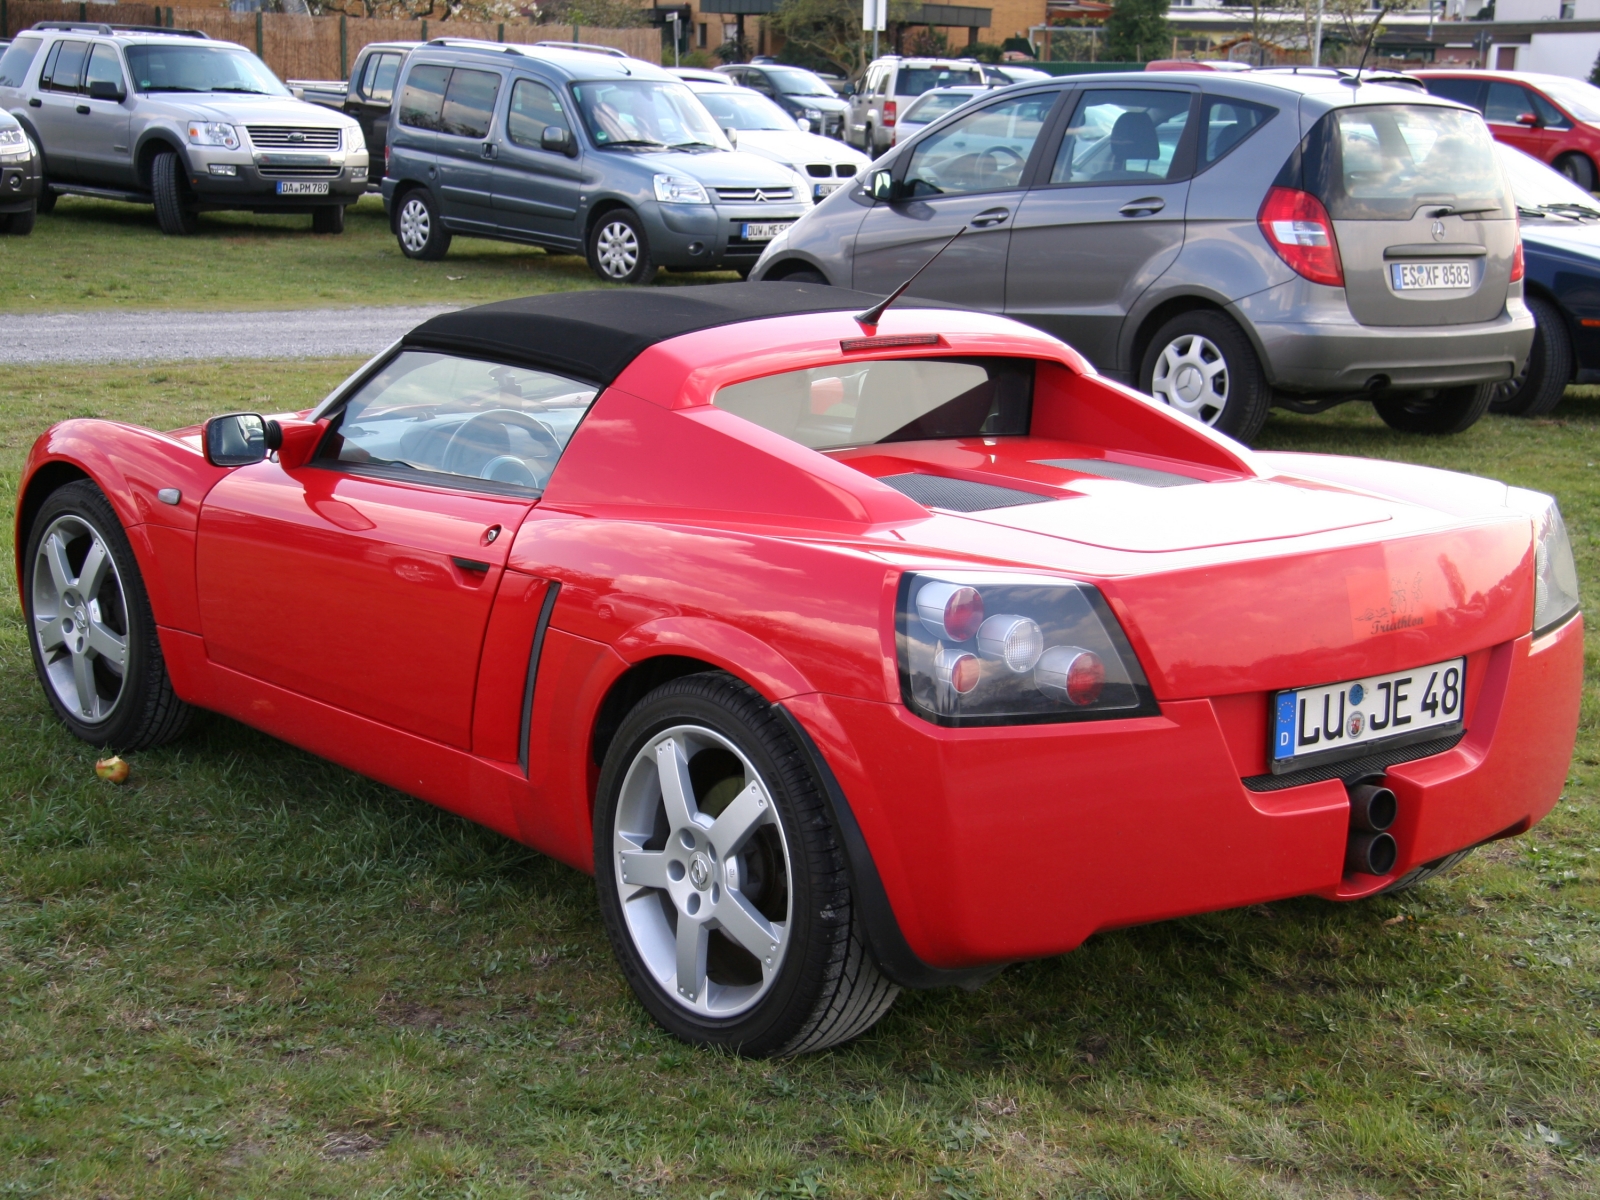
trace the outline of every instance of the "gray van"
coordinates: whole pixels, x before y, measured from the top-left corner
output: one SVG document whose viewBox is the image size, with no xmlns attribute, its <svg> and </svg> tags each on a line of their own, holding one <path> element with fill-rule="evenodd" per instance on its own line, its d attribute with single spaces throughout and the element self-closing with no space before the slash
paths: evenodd
<svg viewBox="0 0 1600 1200">
<path fill-rule="evenodd" d="M 768 242 L 811 208 L 809 181 L 762 157 L 736 151 L 691 91 L 675 75 L 609 48 L 543 44 L 527 46 L 438 38 L 410 52 L 393 101 L 383 195 L 401 249 L 409 258 L 441 259 L 455 234 L 527 242 L 560 253 L 584 252 L 593 271 L 607 283 L 648 283 L 659 268 L 700 271 L 731 268 L 747 274 Z"/>
<path fill-rule="evenodd" d="M 1486 411 L 1497 383 L 1513 377 L 1530 351 L 1534 321 L 1522 301 L 1522 263 L 1514 203 L 1479 114 L 1411 88 L 1357 81 L 1329 70 L 1109 74 L 1017 85 L 960 108 L 896 148 L 855 186 L 830 197 L 766 249 L 753 278 L 808 279 L 882 294 L 899 285 L 959 231 L 963 235 L 915 282 L 910 294 L 1006 313 L 1063 338 L 1102 370 L 1243 441 L 1255 437 L 1272 404 L 1307 413 L 1363 398 L 1395 429 L 1437 434 L 1465 429 Z"/>
</svg>

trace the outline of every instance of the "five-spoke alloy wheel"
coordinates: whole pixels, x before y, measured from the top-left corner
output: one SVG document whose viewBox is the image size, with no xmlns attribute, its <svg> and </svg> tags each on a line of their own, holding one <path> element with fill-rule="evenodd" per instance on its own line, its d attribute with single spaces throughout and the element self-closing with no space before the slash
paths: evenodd
<svg viewBox="0 0 1600 1200">
<path fill-rule="evenodd" d="M 837 834 L 813 767 L 779 715 L 752 688 L 718 671 L 675 678 L 647 694 L 622 722 L 606 753 L 595 811 L 595 866 L 601 911 L 619 963 L 638 997 L 661 1025 L 685 1040 L 760 1056 L 814 1051 L 858 1036 L 887 1011 L 899 990 L 878 972 L 866 945 Z"/>
</svg>

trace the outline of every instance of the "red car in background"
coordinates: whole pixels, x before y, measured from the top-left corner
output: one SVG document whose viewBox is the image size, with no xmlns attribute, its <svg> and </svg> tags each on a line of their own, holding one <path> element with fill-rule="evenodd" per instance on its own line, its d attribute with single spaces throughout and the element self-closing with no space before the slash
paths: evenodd
<svg viewBox="0 0 1600 1200">
<path fill-rule="evenodd" d="M 766 283 L 543 295 L 433 317 L 306 413 L 225 415 L 170 434 L 92 418 L 57 423 L 36 442 L 21 477 L 16 544 L 30 643 L 45 699 L 73 735 L 133 750 L 178 736 L 192 707 L 216 711 L 479 822 L 596 876 L 600 910 L 624 975 L 654 1018 L 682 1039 L 765 1055 L 818 1049 L 863 1033 L 903 987 L 980 983 L 1008 962 L 1067 952 L 1096 931 L 1305 894 L 1348 901 L 1416 884 L 1483 842 L 1524 832 L 1557 802 L 1575 740 L 1585 652 L 1573 554 L 1554 499 L 1490 480 L 1397 463 L 1294 453 L 1258 453 L 1102 376 L 1059 340 L 1003 317 L 941 308 L 862 313 L 879 298 L 804 283 Z"/>
<path fill-rule="evenodd" d="M 1600 184 L 1600 90 L 1589 83 L 1565 77 L 1535 73 L 1438 69 L 1411 72 L 1432 94 L 1473 107 L 1482 113 L 1494 137 L 1554 167 L 1586 191 L 1594 192 Z"/>
</svg>

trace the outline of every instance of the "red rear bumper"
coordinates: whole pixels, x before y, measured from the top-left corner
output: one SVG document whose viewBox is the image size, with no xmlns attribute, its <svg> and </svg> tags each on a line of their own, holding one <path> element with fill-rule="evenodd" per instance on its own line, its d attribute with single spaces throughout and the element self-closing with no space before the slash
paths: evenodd
<svg viewBox="0 0 1600 1200">
<path fill-rule="evenodd" d="M 1561 794 L 1575 739 L 1583 669 L 1582 617 L 1536 642 L 1528 635 L 1490 651 L 1464 739 L 1452 750 L 1389 768 L 1386 780 L 1399 799 L 1396 873 L 1385 878 L 1343 875 L 1349 805 L 1338 779 L 1265 793 L 1247 790 L 1240 777 L 1261 773 L 1263 764 L 1237 761 L 1211 701 L 1165 701 L 1161 717 L 1131 721 L 963 730 L 934 727 L 897 706 L 814 694 L 786 701 L 826 755 L 865 837 L 902 931 L 915 953 L 930 966 L 957 967 L 1050 955 L 1071 949 L 1098 930 L 1307 894 L 1346 899 L 1369 894 L 1419 864 L 1505 833 L 1521 832 L 1548 812 Z"/>
</svg>

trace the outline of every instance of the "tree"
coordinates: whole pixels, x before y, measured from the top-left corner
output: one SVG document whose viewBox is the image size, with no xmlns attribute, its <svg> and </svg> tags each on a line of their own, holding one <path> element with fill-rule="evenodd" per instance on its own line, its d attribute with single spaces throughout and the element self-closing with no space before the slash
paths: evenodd
<svg viewBox="0 0 1600 1200">
<path fill-rule="evenodd" d="M 862 6 L 860 0 L 784 0 L 768 18 L 769 27 L 784 37 L 787 43 L 785 57 L 828 67 L 850 77 L 858 77 L 865 69 L 872 35 L 861 30 Z M 915 21 L 921 6 L 908 0 L 890 0 L 888 19 L 890 25 Z"/>
<path fill-rule="evenodd" d="M 1162 57 L 1167 53 L 1171 43 L 1171 35 L 1167 20 L 1168 0 L 1114 0 L 1111 14 L 1105 24 L 1105 46 L 1103 57 L 1109 61 L 1133 62 Z"/>
<path fill-rule="evenodd" d="M 1589 77 L 1589 82 L 1600 87 L 1600 55 L 1597 56 Z"/>
</svg>

